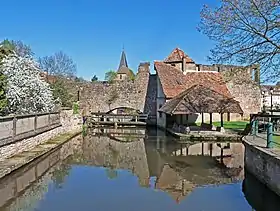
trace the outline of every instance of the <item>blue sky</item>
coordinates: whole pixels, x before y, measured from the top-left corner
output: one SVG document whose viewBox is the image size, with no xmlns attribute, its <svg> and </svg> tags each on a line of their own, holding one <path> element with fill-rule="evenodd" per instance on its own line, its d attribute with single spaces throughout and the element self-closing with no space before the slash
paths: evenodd
<svg viewBox="0 0 280 211">
<path fill-rule="evenodd" d="M 125 0 L 49 0 L 27 0 L 23 1 L 19 0 L 10 0 L 1 2 L 1 13 L 2 19 L 1 24 L 0 39 L 7 39 L 21 40 L 31 46 L 37 57 L 41 56 L 50 55 L 57 51 L 61 50 L 73 58 L 78 68 L 78 75 L 83 77 L 89 79 L 95 74 L 103 80 L 105 72 L 111 69 L 117 69 L 119 62 L 123 45 L 124 45 L 129 65 L 135 73 L 140 62 L 147 61 L 151 62 L 164 59 L 175 47 L 179 47 L 198 63 L 207 63 L 207 56 L 213 44 L 207 37 L 199 33 L 196 29 L 200 19 L 200 10 L 204 4 L 215 5 L 218 0 L 143 0 L 139 1 Z"/>
</svg>

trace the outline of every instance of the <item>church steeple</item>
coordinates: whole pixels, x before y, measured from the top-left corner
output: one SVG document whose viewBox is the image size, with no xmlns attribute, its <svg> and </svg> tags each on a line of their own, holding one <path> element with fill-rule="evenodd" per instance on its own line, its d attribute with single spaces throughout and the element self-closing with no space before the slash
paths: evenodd
<svg viewBox="0 0 280 211">
<path fill-rule="evenodd" d="M 123 50 L 121 56 L 121 58 L 118 70 L 120 70 L 121 66 L 122 68 L 123 66 L 128 68 L 128 66 L 126 56 L 124 49 Z"/>
</svg>

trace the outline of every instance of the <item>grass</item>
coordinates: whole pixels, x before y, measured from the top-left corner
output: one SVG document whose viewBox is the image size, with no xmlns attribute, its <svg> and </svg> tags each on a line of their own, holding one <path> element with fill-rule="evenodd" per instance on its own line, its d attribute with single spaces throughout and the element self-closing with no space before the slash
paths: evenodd
<svg viewBox="0 0 280 211">
<path fill-rule="evenodd" d="M 224 121 L 224 128 L 227 129 L 241 130 L 245 129 L 246 125 L 250 122 L 248 121 Z M 217 127 L 220 127 L 221 126 L 221 122 L 213 122 L 212 124 Z M 202 125 L 200 124 L 202 123 L 197 123 L 198 126 Z M 210 122 L 205 122 L 208 123 Z"/>
<path fill-rule="evenodd" d="M 224 128 L 227 129 L 245 129 L 246 125 L 250 122 L 246 121 L 225 121 L 224 124 Z M 213 125 L 217 127 L 220 127 L 221 126 L 221 122 L 213 122 Z"/>
</svg>

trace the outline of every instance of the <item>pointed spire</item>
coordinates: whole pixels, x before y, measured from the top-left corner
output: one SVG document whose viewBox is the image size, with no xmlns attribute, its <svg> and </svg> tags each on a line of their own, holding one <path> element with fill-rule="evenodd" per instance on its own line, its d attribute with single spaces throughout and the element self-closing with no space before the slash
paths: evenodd
<svg viewBox="0 0 280 211">
<path fill-rule="evenodd" d="M 119 69 L 123 66 L 127 67 L 128 69 L 128 66 L 126 56 L 124 50 L 124 48 L 121 55 L 120 65 L 119 63 Z"/>
</svg>

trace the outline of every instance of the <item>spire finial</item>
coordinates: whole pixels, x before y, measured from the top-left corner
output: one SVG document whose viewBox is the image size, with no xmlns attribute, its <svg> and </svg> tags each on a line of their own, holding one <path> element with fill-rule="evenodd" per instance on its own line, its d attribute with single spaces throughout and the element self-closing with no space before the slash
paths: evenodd
<svg viewBox="0 0 280 211">
<path fill-rule="evenodd" d="M 124 43 L 122 49 L 124 52 Z"/>
</svg>

